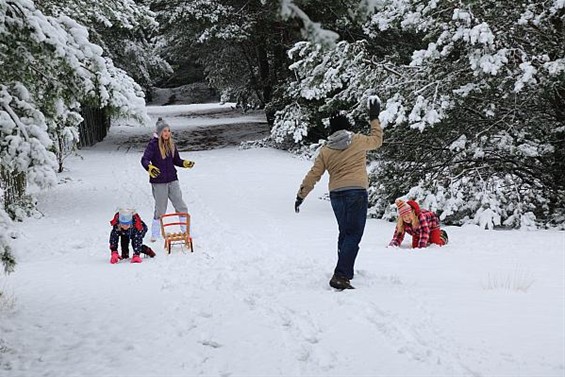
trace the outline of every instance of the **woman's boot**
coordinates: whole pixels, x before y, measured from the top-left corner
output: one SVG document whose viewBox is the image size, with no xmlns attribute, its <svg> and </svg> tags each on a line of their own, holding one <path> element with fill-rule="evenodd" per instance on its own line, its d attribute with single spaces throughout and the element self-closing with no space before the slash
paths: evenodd
<svg viewBox="0 0 565 377">
<path fill-rule="evenodd" d="M 158 238 L 160 238 L 161 229 L 160 220 L 158 219 L 153 219 L 151 232 L 151 236 L 150 240 L 151 242 L 155 242 Z"/>
</svg>

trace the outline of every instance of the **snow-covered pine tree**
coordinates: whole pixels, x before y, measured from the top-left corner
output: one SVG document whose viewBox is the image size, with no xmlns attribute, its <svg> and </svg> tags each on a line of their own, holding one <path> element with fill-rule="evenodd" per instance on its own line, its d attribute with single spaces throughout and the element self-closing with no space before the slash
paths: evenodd
<svg viewBox="0 0 565 377">
<path fill-rule="evenodd" d="M 66 15 L 87 28 L 90 41 L 102 47 L 105 57 L 110 58 L 115 66 L 125 71 L 138 84 L 143 87 L 146 95 L 150 95 L 152 86 L 171 72 L 171 67 L 160 55 L 158 45 L 158 24 L 155 18 L 155 14 L 149 8 L 151 1 L 117 0 L 101 0 L 97 1 L 79 0 L 45 0 L 37 3 L 38 8 L 46 15 L 57 17 L 62 15 Z"/>
<path fill-rule="evenodd" d="M 540 2 L 527 1 L 520 5 L 493 1 L 446 2 L 405 0 L 368 2 L 375 6 L 375 12 L 358 41 L 341 41 L 330 50 L 308 42 L 299 42 L 289 53 L 295 61 L 291 67 L 297 77 L 285 93 L 287 108 L 277 114 L 273 135 L 283 141 L 285 133 L 297 141 L 319 130 L 322 118 L 339 108 L 345 110 L 363 126 L 365 98 L 375 89 L 386 100 L 381 118 L 386 129 L 385 145 L 379 152 L 380 160 L 372 165 L 372 202 L 375 215 L 385 215 L 395 197 L 408 194 L 441 213 L 444 220 L 454 223 L 471 222 L 487 227 L 497 225 L 529 227 L 537 218 L 538 224 L 563 223 L 564 203 L 563 159 L 564 127 L 564 5 L 562 1 Z M 302 130 L 297 134 L 289 114 L 294 114 Z"/>
<path fill-rule="evenodd" d="M 186 64 L 184 57 L 188 57 L 205 68 L 205 76 L 210 86 L 219 90 L 224 100 L 236 101 L 242 108 L 263 107 L 271 101 L 277 83 L 288 74 L 284 63 L 286 59 L 285 50 L 294 31 L 280 19 L 278 2 L 267 2 L 259 0 L 204 0 L 188 1 L 184 0 L 166 1 L 154 1 L 153 6 L 158 15 L 165 41 L 164 45 L 168 59 Z"/>
<path fill-rule="evenodd" d="M 539 224 L 563 223 L 565 188 L 562 174 L 565 164 L 558 159 L 564 145 L 565 69 L 565 4 L 561 1 L 540 2 L 530 1 L 515 4 L 493 1 L 451 3 L 431 1 L 395 1 L 378 8 L 366 30 L 376 36 L 389 28 L 408 30 L 423 36 L 427 44 L 426 48 L 414 51 L 409 67 L 415 71 L 408 79 L 402 79 L 400 90 L 392 91 L 384 118 L 385 125 L 400 124 L 390 134 L 389 147 L 382 151 L 393 172 L 403 175 L 404 193 L 418 187 L 425 188 L 418 197 L 428 207 L 434 202 L 445 218 L 453 222 L 470 222 L 486 227 L 497 225 L 516 227 L 531 227 L 537 217 Z M 375 170 L 375 180 L 387 180 L 387 176 Z M 390 182 L 385 189 L 398 187 L 398 183 Z M 418 82 L 417 86 L 405 85 L 407 81 Z M 400 156 L 400 163 L 395 162 L 395 156 Z M 441 191 L 442 200 L 435 199 Z"/>
<path fill-rule="evenodd" d="M 81 105 L 94 103 L 98 106 L 109 108 L 114 114 L 143 122 L 147 121 L 142 90 L 125 72 L 114 67 L 111 61 L 103 56 L 103 49 L 88 40 L 88 31 L 72 19 L 63 15 L 56 17 L 46 16 L 36 8 L 33 2 L 26 0 L 0 0 L 0 59 L 2 66 L 0 73 L 0 176 L 2 203 L 0 210 L 0 221 L 7 223 L 12 219 L 21 219 L 34 210 L 34 198 L 27 194 L 27 186 L 34 185 L 41 188 L 51 186 L 56 180 L 55 172 L 58 167 L 57 156 L 65 152 L 61 149 L 76 143 L 78 123 L 82 120 L 80 113 Z M 10 225 L 0 227 L 0 253 L 2 260 L 10 265 L 9 239 Z"/>
</svg>

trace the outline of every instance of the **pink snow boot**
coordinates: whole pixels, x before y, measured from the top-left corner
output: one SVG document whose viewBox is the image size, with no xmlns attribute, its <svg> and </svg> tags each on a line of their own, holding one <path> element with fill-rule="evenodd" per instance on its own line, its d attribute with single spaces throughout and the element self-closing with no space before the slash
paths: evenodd
<svg viewBox="0 0 565 377">
<path fill-rule="evenodd" d="M 110 262 L 111 264 L 115 264 L 118 263 L 121 258 L 120 257 L 117 251 L 113 252 L 112 251 Z"/>
<path fill-rule="evenodd" d="M 140 258 L 139 254 L 134 254 L 131 260 L 131 263 L 142 263 L 142 259 Z"/>
</svg>

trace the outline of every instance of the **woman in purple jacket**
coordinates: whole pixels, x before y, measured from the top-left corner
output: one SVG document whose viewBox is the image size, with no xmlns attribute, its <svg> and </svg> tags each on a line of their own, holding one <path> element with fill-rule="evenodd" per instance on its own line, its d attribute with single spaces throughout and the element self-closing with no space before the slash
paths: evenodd
<svg viewBox="0 0 565 377">
<path fill-rule="evenodd" d="M 182 196 L 175 166 L 190 168 L 194 167 L 194 162 L 181 159 L 173 141 L 169 125 L 160 117 L 156 124 L 156 131 L 146 148 L 141 161 L 142 166 L 147 170 L 150 176 L 150 182 L 152 186 L 152 192 L 155 202 L 155 207 L 152 226 L 151 242 L 154 242 L 160 235 L 160 216 L 166 213 L 169 198 L 177 212 L 189 212 Z M 180 219 L 181 223 L 186 219 Z"/>
</svg>

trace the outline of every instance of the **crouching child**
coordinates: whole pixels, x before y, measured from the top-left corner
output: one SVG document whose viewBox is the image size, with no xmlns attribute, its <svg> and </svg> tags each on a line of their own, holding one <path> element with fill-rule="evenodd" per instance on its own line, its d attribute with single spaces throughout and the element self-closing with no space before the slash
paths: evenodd
<svg viewBox="0 0 565 377">
<path fill-rule="evenodd" d="M 157 254 L 149 247 L 143 244 L 143 239 L 147 231 L 147 226 L 142 220 L 140 216 L 133 210 L 121 210 L 116 212 L 113 218 L 110 222 L 112 229 L 110 233 L 109 244 L 111 255 L 110 264 L 117 264 L 120 259 L 129 259 L 129 244 L 132 243 L 133 253 L 131 263 L 142 263 L 140 255 L 142 253 L 152 258 Z M 121 250 L 121 258 L 118 252 L 118 244 L 120 244 Z"/>
<path fill-rule="evenodd" d="M 438 216 L 433 212 L 425 209 L 421 209 L 417 202 L 413 200 L 409 200 L 406 202 L 398 198 L 395 202 L 398 212 L 398 218 L 393 237 L 388 247 L 396 247 L 400 246 L 404 238 L 405 232 L 412 236 L 412 248 L 425 248 L 432 244 L 443 246 L 448 243 L 448 237 L 446 232 L 440 228 L 440 222 Z"/>
</svg>

